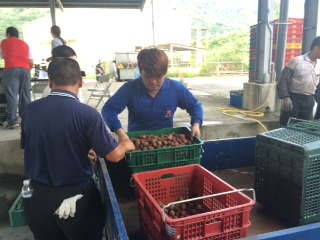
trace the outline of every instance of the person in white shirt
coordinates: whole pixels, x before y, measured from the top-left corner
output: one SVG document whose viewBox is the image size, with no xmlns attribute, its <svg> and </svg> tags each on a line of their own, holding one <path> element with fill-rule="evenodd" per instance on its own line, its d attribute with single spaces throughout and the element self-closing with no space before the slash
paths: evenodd
<svg viewBox="0 0 320 240">
<path fill-rule="evenodd" d="M 53 25 L 50 30 L 53 38 L 51 42 L 51 49 L 52 51 L 55 47 L 63 45 L 66 45 L 66 41 L 61 37 L 61 30 L 59 26 L 55 25 Z M 52 57 L 49 57 L 45 60 L 48 62 L 50 62 L 52 59 Z"/>
</svg>

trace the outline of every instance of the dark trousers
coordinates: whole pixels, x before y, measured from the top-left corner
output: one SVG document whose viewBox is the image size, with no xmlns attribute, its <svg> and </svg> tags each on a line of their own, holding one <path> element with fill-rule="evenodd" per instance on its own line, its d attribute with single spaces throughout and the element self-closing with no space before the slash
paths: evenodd
<svg viewBox="0 0 320 240">
<path fill-rule="evenodd" d="M 53 187 L 32 181 L 31 183 L 34 189 L 32 198 L 23 198 L 24 212 L 27 223 L 34 236 L 35 240 L 101 240 L 105 221 L 105 213 L 102 204 L 100 194 L 91 179 L 87 184 L 80 186 Z M 76 202 L 76 212 L 74 217 L 69 217 L 66 219 L 60 219 L 58 215 L 54 214 L 65 198 L 66 199 L 74 196 L 78 194 L 83 194 L 83 197 Z"/>
<path fill-rule="evenodd" d="M 12 125 L 18 123 L 18 118 L 16 114 L 19 105 L 19 115 L 22 119 L 22 117 L 26 108 L 27 104 L 31 102 L 30 90 L 31 84 L 31 80 L 30 71 L 26 69 L 22 68 L 11 68 L 3 73 L 2 82 L 7 101 L 7 109 L 8 123 Z M 19 94 L 19 100 L 17 97 Z"/>
<path fill-rule="evenodd" d="M 296 118 L 306 120 L 313 120 L 313 110 L 315 103 L 315 96 L 313 95 L 298 94 L 294 93 L 290 93 L 290 97 L 293 105 L 293 107 L 292 111 L 282 111 L 281 109 L 280 118 L 280 125 L 283 126 L 287 126 L 289 118 Z"/>
</svg>

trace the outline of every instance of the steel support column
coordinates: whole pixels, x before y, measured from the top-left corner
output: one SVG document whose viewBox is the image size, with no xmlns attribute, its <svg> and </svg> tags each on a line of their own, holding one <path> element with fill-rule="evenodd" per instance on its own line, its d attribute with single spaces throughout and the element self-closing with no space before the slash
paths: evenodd
<svg viewBox="0 0 320 240">
<path fill-rule="evenodd" d="M 290 0 L 281 0 L 280 7 L 280 13 L 279 22 L 274 24 L 279 24 L 278 29 L 278 37 L 277 41 L 273 44 L 277 44 L 276 61 L 275 67 L 276 73 L 276 79 L 278 80 L 280 76 L 281 72 L 284 67 L 285 54 L 286 50 L 287 35 L 288 29 L 288 20 L 289 4 Z"/>
<path fill-rule="evenodd" d="M 310 50 L 310 46 L 313 40 L 316 36 L 320 36 L 319 35 L 320 28 L 318 31 L 317 27 L 319 24 L 320 18 L 319 20 L 318 14 L 320 9 L 319 8 L 319 0 L 305 0 L 304 15 L 304 25 L 302 47 L 302 54 L 306 53 Z"/>
<path fill-rule="evenodd" d="M 257 47 L 257 79 L 254 81 L 257 83 L 270 83 L 271 63 L 272 54 L 273 34 L 273 25 L 269 24 L 274 20 L 274 0 L 259 0 L 258 11 L 258 24 Z"/>
<path fill-rule="evenodd" d="M 55 10 L 55 0 L 49 0 L 50 12 L 51 13 L 52 25 L 56 25 L 56 21 Z"/>
</svg>

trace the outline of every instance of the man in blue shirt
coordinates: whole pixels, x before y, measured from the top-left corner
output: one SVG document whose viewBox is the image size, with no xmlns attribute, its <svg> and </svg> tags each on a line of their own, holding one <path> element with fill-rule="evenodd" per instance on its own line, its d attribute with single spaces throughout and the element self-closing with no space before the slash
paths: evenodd
<svg viewBox="0 0 320 240">
<path fill-rule="evenodd" d="M 200 127 L 203 121 L 203 110 L 202 105 L 193 95 L 181 82 L 166 78 L 169 60 L 167 54 L 163 51 L 156 48 L 144 49 L 140 51 L 137 57 L 140 73 L 140 77 L 132 81 L 125 83 L 113 96 L 109 98 L 102 109 L 102 115 L 107 125 L 111 131 L 116 133 L 120 141 L 129 139 L 120 122 L 117 116 L 126 108 L 128 108 L 128 132 L 148 130 L 156 130 L 164 128 L 173 128 L 173 123 L 174 115 L 178 107 L 187 111 L 191 118 L 191 139 L 195 136 L 201 137 Z M 130 182 L 131 172 L 125 160 L 115 164 L 107 162 L 108 171 L 113 182 L 118 182 L 123 183 L 123 181 Z M 90 151 L 89 157 L 94 158 L 95 154 Z"/>
<path fill-rule="evenodd" d="M 165 52 L 156 48 L 151 49 L 144 49 L 138 53 L 138 65 L 141 75 L 140 77 L 132 81 L 125 83 L 113 96 L 109 98 L 102 109 L 102 115 L 110 130 L 116 133 L 120 140 L 125 139 L 129 139 L 120 122 L 117 116 L 126 108 L 128 108 L 128 132 L 132 132 L 146 130 L 155 130 L 163 128 L 169 128 L 173 127 L 173 121 L 175 112 L 178 107 L 187 111 L 191 118 L 191 137 L 196 136 L 201 137 L 200 129 L 203 119 L 203 110 L 202 105 L 184 85 L 178 81 L 176 81 L 165 77 L 168 69 L 168 58 Z"/>
<path fill-rule="evenodd" d="M 24 151 L 25 176 L 31 179 L 31 184 L 34 189 L 32 197 L 23 199 L 25 217 L 35 239 L 74 239 L 81 240 L 94 239 L 101 240 L 105 218 L 99 192 L 91 178 L 93 174 L 91 164 L 87 157 L 89 150 L 93 147 L 99 156 L 103 156 L 110 161 L 117 162 L 122 159 L 127 151 L 134 150 L 134 144 L 130 141 L 116 142 L 108 132 L 101 116 L 96 110 L 79 102 L 77 95 L 83 84 L 79 65 L 75 60 L 68 58 L 56 58 L 51 61 L 48 68 L 49 84 L 52 90 L 49 96 L 28 104 L 22 122 L 21 147 Z"/>
</svg>

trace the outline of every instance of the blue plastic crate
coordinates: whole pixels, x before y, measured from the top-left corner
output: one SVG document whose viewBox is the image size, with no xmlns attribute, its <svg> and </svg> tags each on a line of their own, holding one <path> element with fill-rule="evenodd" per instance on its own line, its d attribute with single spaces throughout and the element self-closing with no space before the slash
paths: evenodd
<svg viewBox="0 0 320 240">
<path fill-rule="evenodd" d="M 234 91 L 230 91 L 230 105 L 240 108 L 242 108 L 243 104 L 243 90 L 232 90 Z"/>
</svg>

